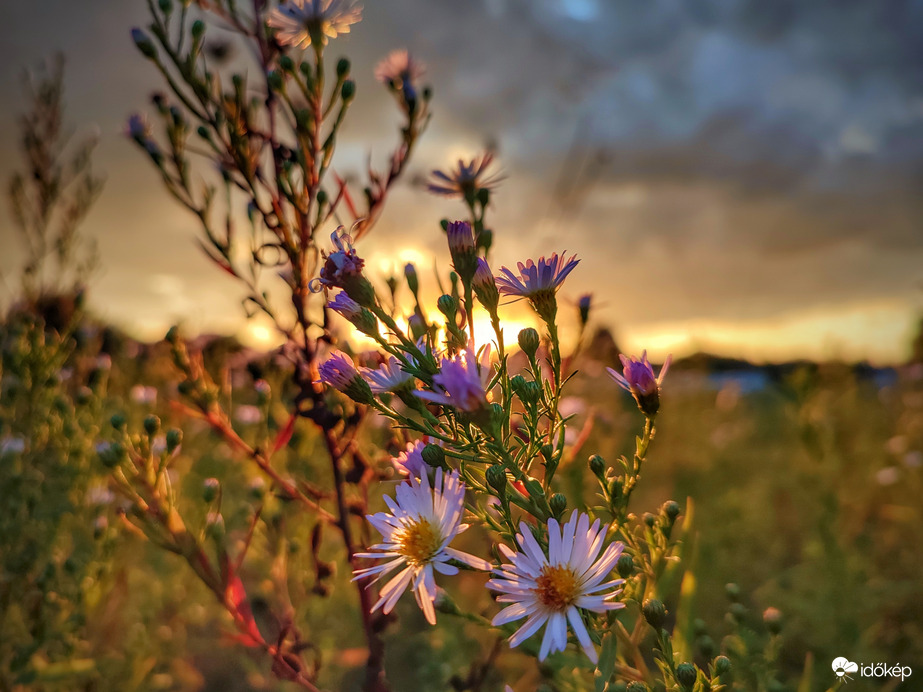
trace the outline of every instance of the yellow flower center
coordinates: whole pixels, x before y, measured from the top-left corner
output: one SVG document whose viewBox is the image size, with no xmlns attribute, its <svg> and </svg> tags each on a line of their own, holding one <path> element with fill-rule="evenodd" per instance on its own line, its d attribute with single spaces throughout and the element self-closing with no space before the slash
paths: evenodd
<svg viewBox="0 0 923 692">
<path fill-rule="evenodd" d="M 441 547 L 442 537 L 437 527 L 432 524 L 427 520 L 422 518 L 417 521 L 406 526 L 397 538 L 397 542 L 399 546 L 399 552 L 407 558 L 407 562 L 412 565 L 420 565 L 429 562 L 436 554 Z"/>
<path fill-rule="evenodd" d="M 574 603 L 578 595 L 578 584 L 576 575 L 569 566 L 547 566 L 542 569 L 541 575 L 536 579 L 536 593 L 540 602 L 549 609 L 554 611 L 563 612 Z"/>
</svg>

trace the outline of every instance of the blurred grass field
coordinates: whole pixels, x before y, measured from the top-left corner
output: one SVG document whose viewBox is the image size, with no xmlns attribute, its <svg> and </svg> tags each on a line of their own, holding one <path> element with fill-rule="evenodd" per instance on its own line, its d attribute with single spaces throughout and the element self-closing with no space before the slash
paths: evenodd
<svg viewBox="0 0 923 692">
<path fill-rule="evenodd" d="M 772 606 L 782 612 L 780 667 L 794 692 L 810 655 L 816 663 L 807 689 L 826 690 L 833 682 L 829 661 L 842 654 L 852 660 L 911 664 L 923 660 L 923 566 L 920 498 L 923 493 L 923 371 L 915 366 L 883 371 L 833 364 L 723 370 L 710 358 L 677 362 L 666 380 L 654 447 L 633 504 L 636 512 L 655 511 L 666 499 L 695 503 L 694 525 L 687 533 L 696 585 L 691 614 L 698 651 L 731 647 L 726 584 L 737 583 L 741 594 L 735 617 L 756 633 L 764 631 L 762 612 Z M 171 402 L 178 400 L 166 345 L 141 345 L 109 328 L 82 326 L 60 342 L 14 316 L 3 326 L 3 392 L 0 401 L 0 489 L 3 499 L 0 643 L 0 690 L 236 690 L 282 689 L 261 658 L 232 641 L 226 615 L 179 560 L 124 530 L 117 499 L 105 494 L 107 472 L 98 453 L 111 437 L 110 416 L 124 413 L 132 430 L 154 412 L 166 429 L 182 425 L 184 436 L 172 479 L 185 509 L 203 528 L 209 506 L 202 498 L 202 482 L 213 475 L 222 479 L 222 506 L 229 542 L 241 540 L 253 494 L 261 492 L 256 472 L 239 459 L 200 422 L 183 420 Z M 310 657 L 320 664 L 320 683 L 327 689 L 358 689 L 364 652 L 354 590 L 343 572 L 324 577 L 318 563 L 333 566 L 341 556 L 335 534 L 311 551 L 312 529 L 287 502 L 266 494 L 263 507 L 270 527 L 244 577 L 261 630 L 271 632 L 280 625 L 261 618 L 261 603 L 274 602 L 273 565 L 286 560 L 297 609 L 293 618 L 313 646 Z M 409 600 L 396 608 L 401 627 L 390 627 L 387 643 L 389 676 L 396 690 L 444 690 L 478 664 L 498 656 L 483 689 L 500 689 L 503 681 L 528 690 L 536 679 L 527 657 L 511 652 L 488 631 L 442 613 L 433 631 Z M 580 358 L 565 406 L 574 416 L 572 428 L 583 447 L 558 475 L 569 490 L 590 488 L 586 457 L 595 452 L 610 460 L 630 451 L 641 419 L 634 405 L 604 374 L 592 350 Z M 255 441 L 285 424 L 285 371 L 269 357 L 249 355 L 228 339 L 205 343 L 206 362 L 224 392 L 243 437 Z M 330 468 L 307 423 L 297 429 L 283 458 L 284 472 L 324 487 Z M 493 607 L 479 575 L 456 577 L 450 590 L 462 608 L 485 615 Z M 391 431 L 371 420 L 362 443 L 382 466 Z M 262 402 L 252 386 L 257 377 L 269 382 L 273 397 Z M 471 544 L 486 538 L 474 530 L 464 537 Z M 676 595 L 667 595 L 667 608 L 676 609 Z"/>
</svg>

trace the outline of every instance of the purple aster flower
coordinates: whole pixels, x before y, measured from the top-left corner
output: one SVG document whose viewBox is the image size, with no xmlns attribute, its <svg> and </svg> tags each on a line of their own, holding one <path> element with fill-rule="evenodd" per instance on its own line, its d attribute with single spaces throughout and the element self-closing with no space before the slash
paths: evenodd
<svg viewBox="0 0 923 692">
<path fill-rule="evenodd" d="M 322 250 L 324 264 L 320 271 L 320 276 L 312 282 L 312 290 L 316 292 L 324 288 L 336 287 L 343 289 L 350 298 L 360 306 L 368 306 L 374 303 L 375 296 L 373 287 L 363 275 L 364 260 L 360 258 L 352 245 L 350 236 L 340 227 L 331 234 L 331 240 L 336 250 L 329 254 Z"/>
<path fill-rule="evenodd" d="M 353 300 L 344 291 L 337 294 L 332 301 L 327 304 L 327 307 L 341 315 L 362 332 L 369 335 L 373 335 L 378 333 L 378 325 L 377 320 L 373 314 L 361 306 Z"/>
<path fill-rule="evenodd" d="M 482 305 L 492 314 L 495 312 L 499 301 L 499 293 L 494 276 L 486 260 L 478 256 L 476 268 L 472 282 L 472 286 L 474 291 Z"/>
<path fill-rule="evenodd" d="M 370 403 L 373 399 L 371 390 L 367 382 L 361 377 L 352 360 L 348 355 L 338 350 L 334 350 L 329 359 L 319 366 L 320 381 L 346 394 L 354 400 L 360 403 Z"/>
<path fill-rule="evenodd" d="M 592 304 L 592 294 L 586 293 L 579 298 L 577 304 L 581 325 L 586 325 L 588 321 L 590 311 Z"/>
<path fill-rule="evenodd" d="M 416 101 L 416 85 L 426 71 L 423 63 L 413 58 L 406 49 L 400 49 L 391 52 L 388 56 L 379 62 L 375 69 L 375 78 L 394 91 L 402 93 L 405 99 L 409 102 Z"/>
<path fill-rule="evenodd" d="M 607 368 L 608 373 L 620 386 L 633 395 L 641 410 L 650 417 L 656 414 L 659 408 L 659 392 L 662 381 L 669 368 L 672 361 L 672 355 L 667 357 L 658 376 L 654 374 L 653 368 L 648 360 L 646 350 L 642 354 L 640 361 L 635 357 L 629 358 L 620 354 L 620 358 L 624 371 L 620 374 L 612 368 Z"/>
<path fill-rule="evenodd" d="M 407 444 L 406 449 L 400 453 L 397 457 L 393 457 L 391 461 L 395 468 L 401 475 L 419 478 L 429 472 L 431 468 L 422 457 L 422 451 L 427 445 L 423 442 L 418 440 Z"/>
<path fill-rule="evenodd" d="M 474 234 L 470 224 L 466 221 L 456 221 L 448 224 L 446 231 L 449 248 L 455 270 L 466 285 L 470 282 L 477 268 L 477 252 Z"/>
<path fill-rule="evenodd" d="M 361 20 L 361 7 L 353 5 L 352 0 L 289 0 L 273 10 L 268 17 L 267 24 L 276 31 L 276 38 L 281 45 L 289 45 L 304 49 L 310 46 L 315 40 L 325 45 L 328 37 L 333 38 L 340 34 L 349 33 L 351 25 Z"/>
<path fill-rule="evenodd" d="M 450 406 L 469 413 L 477 413 L 487 408 L 487 396 L 486 387 L 490 378 L 489 354 L 490 347 L 485 348 L 480 365 L 469 343 L 469 348 L 454 358 L 442 358 L 440 372 L 433 376 L 433 384 L 432 391 L 415 391 L 416 396 L 432 402 Z"/>
<path fill-rule="evenodd" d="M 516 299 L 527 298 L 538 313 L 546 322 L 552 322 L 556 313 L 556 292 L 564 280 L 579 262 L 574 254 L 568 259 L 554 252 L 548 259 L 541 257 L 536 264 L 531 259 L 525 264 L 518 262 L 519 277 L 506 267 L 501 267 L 501 275 L 496 278 L 500 294 L 512 296 Z"/>
<path fill-rule="evenodd" d="M 462 159 L 458 161 L 457 167 L 447 173 L 436 170 L 432 171 L 432 177 L 427 186 L 429 191 L 442 196 L 463 198 L 474 197 L 479 190 L 492 190 L 503 178 L 498 174 L 488 174 L 487 170 L 494 160 L 493 153 L 487 152 L 480 157 L 476 157 L 466 164 Z"/>
</svg>

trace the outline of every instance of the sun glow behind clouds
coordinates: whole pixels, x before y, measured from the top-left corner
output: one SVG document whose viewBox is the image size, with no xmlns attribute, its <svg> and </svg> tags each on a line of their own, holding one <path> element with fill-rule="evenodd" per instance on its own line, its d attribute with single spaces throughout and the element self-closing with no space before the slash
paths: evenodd
<svg viewBox="0 0 923 692">
<path fill-rule="evenodd" d="M 787 314 L 776 318 L 756 321 L 728 321 L 701 319 L 658 324 L 627 326 L 619 330 L 620 343 L 628 353 L 648 349 L 652 358 L 660 360 L 669 353 L 681 356 L 700 351 L 761 361 L 775 361 L 801 358 L 858 360 L 867 359 L 879 363 L 891 363 L 906 360 L 907 350 L 918 324 L 917 310 L 907 302 L 896 299 L 861 303 Z"/>
</svg>

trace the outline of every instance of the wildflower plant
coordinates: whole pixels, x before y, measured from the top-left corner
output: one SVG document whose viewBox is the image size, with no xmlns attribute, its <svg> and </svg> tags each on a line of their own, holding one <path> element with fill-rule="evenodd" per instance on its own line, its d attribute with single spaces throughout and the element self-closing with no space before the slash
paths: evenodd
<svg viewBox="0 0 923 692">
<path fill-rule="evenodd" d="M 170 428 L 163 448 L 153 448 L 162 423 L 152 416 L 139 434 L 115 419 L 115 484 L 131 504 L 125 523 L 183 560 L 216 598 L 241 644 L 268 656 L 274 676 L 309 690 L 322 689 L 327 679 L 308 623 L 334 584 L 331 554 L 351 576 L 355 611 L 365 637 L 363 690 L 391 690 L 385 665 L 386 633 L 393 629 L 397 605 L 409 589 L 427 624 L 437 623 L 437 613 L 480 625 L 542 663 L 539 673 L 558 689 L 719 689 L 723 683 L 717 665 L 671 634 L 676 583 L 682 580 L 679 504 L 671 501 L 640 519 L 629 505 L 654 437 L 664 371 L 655 379 L 647 359 L 628 361 L 618 381 L 636 397 L 642 422 L 634 453 L 611 464 L 592 454 L 582 474 L 595 491 L 587 497 L 559 481 L 558 470 L 578 463 L 582 442 L 570 442 L 561 403 L 574 358 L 564 359 L 558 320 L 558 294 L 580 260 L 558 253 L 492 270 L 489 252 L 494 240 L 484 218 L 498 181 L 491 153 L 432 176 L 430 191 L 465 202 L 469 218 L 442 222 L 452 272 L 435 277 L 448 291 L 427 305 L 415 267 L 408 265 L 403 276 L 412 298 L 410 318 L 400 320 L 396 278 L 382 295 L 360 249 L 429 120 L 430 89 L 420 83 L 423 66 L 407 52 L 392 53 L 376 69 L 378 80 L 394 97 L 404 121 L 386 171 L 369 170 L 361 197 L 334 168 L 337 141 L 356 92 L 347 58 L 328 59 L 343 33 L 358 34 L 359 6 L 346 0 L 293 0 L 242 7 L 227 1 L 149 3 L 152 23 L 131 33 L 139 50 L 165 78 L 170 93 L 153 96 L 155 126 L 136 116 L 128 134 L 157 168 L 168 191 L 200 221 L 200 246 L 214 263 L 243 286 L 248 314 L 264 313 L 282 339 L 279 387 L 260 388 L 261 401 L 272 400 L 274 413 L 263 426 L 244 426 L 230 414 L 222 384 L 174 329 L 167 337 L 180 378 L 176 411 L 209 427 L 265 487 L 234 509 L 224 497 L 225 479 L 210 477 L 201 495 L 208 512 L 189 507 L 176 491 L 173 469 L 183 432 Z M 309 530 L 315 573 L 293 571 L 289 560 L 272 559 L 268 574 L 259 574 L 258 545 L 284 541 L 284 523 Z M 235 33 L 257 58 L 260 69 L 240 72 L 213 59 L 207 48 L 211 22 Z M 504 299 L 527 299 L 543 327 L 520 330 L 512 344 L 503 328 Z M 485 606 L 452 596 L 452 577 L 463 571 L 496 596 Z M 253 613 L 254 592 L 279 624 L 271 636 Z M 473 325 L 480 312 L 493 327 L 492 343 L 477 343 Z M 306 444 L 327 470 L 312 476 L 298 457 Z M 353 349 L 358 333 L 376 344 L 375 354 L 360 359 Z M 372 423 L 388 421 L 389 440 L 373 444 Z M 353 325 L 356 333 L 339 338 L 333 315 Z M 476 550 L 460 535 L 470 526 L 482 540 Z"/>
</svg>

